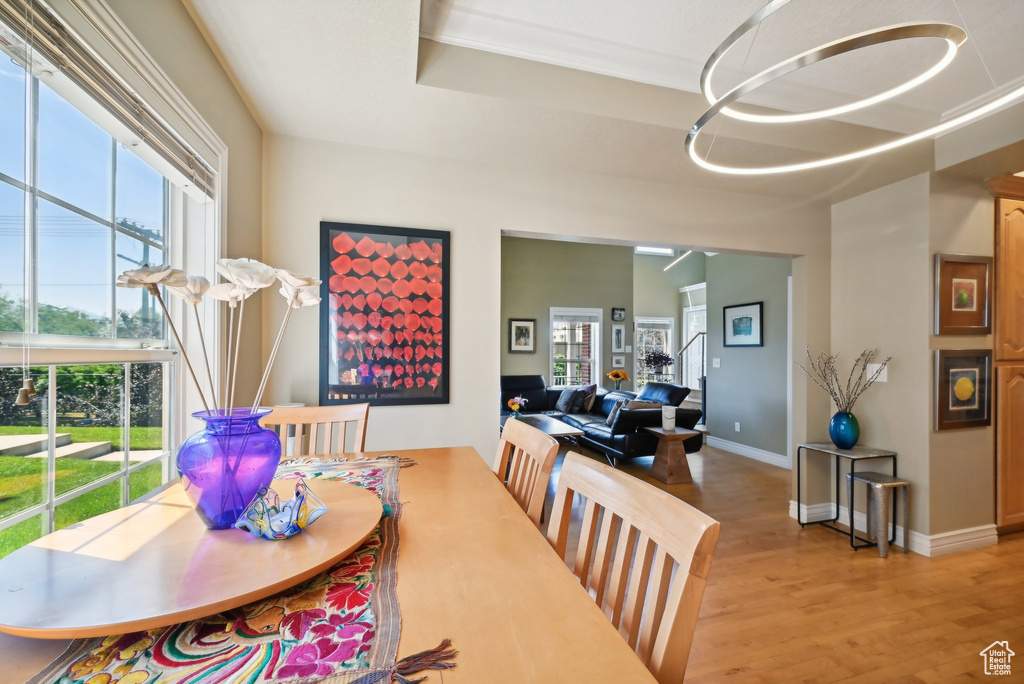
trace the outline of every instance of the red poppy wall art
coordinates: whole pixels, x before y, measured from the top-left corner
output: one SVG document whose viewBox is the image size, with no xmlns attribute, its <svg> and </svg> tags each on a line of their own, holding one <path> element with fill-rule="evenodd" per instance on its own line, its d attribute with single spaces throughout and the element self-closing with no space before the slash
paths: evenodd
<svg viewBox="0 0 1024 684">
<path fill-rule="evenodd" d="M 449 403 L 449 342 L 450 232 L 328 222 L 321 222 L 321 272 L 322 286 L 320 370 L 320 405 L 367 402 L 376 405 Z"/>
</svg>

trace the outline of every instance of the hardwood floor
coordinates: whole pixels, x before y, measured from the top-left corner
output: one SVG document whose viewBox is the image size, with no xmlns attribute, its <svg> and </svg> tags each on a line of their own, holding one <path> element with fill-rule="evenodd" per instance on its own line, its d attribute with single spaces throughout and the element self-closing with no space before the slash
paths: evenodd
<svg viewBox="0 0 1024 684">
<path fill-rule="evenodd" d="M 665 485 L 648 477 L 652 457 L 620 463 L 619 468 L 672 493 L 722 522 L 722 532 L 701 609 L 687 672 L 686 682 L 947 682 L 987 680 L 979 653 L 993 642 L 1008 640 L 1010 649 L 1020 654 L 1010 661 L 1015 674 L 1000 680 L 1024 682 L 1024 533 L 1003 537 L 999 545 L 930 559 L 895 547 L 884 560 L 872 548 L 853 552 L 843 536 L 816 525 L 803 529 L 788 514 L 790 472 L 707 446 L 699 453 L 689 455 L 693 484 Z M 552 497 L 561 463 L 559 456 L 549 489 Z M 603 456 L 577 449 L 596 459 Z"/>
</svg>

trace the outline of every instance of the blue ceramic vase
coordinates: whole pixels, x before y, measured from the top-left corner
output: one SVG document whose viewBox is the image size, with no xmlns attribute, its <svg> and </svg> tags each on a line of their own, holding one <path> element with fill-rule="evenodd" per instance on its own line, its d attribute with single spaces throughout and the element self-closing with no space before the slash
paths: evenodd
<svg viewBox="0 0 1024 684">
<path fill-rule="evenodd" d="M 269 409 L 250 413 L 250 407 L 208 412 L 197 412 L 192 415 L 206 422 L 206 429 L 193 435 L 182 444 L 177 453 L 177 466 L 182 485 L 197 513 L 208 528 L 218 530 L 231 528 L 262 488 L 270 486 L 282 455 L 280 440 L 274 431 L 260 426 L 258 421 L 269 413 Z"/>
<path fill-rule="evenodd" d="M 829 425 L 829 434 L 831 439 L 836 446 L 841 449 L 852 449 L 858 441 L 860 436 L 860 429 L 859 424 L 856 418 L 852 413 L 848 412 L 838 411 L 832 418 Z"/>
</svg>

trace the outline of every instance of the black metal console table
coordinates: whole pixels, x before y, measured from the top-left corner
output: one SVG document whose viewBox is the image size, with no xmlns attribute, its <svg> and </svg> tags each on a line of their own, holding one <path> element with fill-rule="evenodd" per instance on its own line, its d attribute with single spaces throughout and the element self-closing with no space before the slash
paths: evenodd
<svg viewBox="0 0 1024 684">
<path fill-rule="evenodd" d="M 857 536 L 853 523 L 854 515 L 854 501 L 848 501 L 849 531 L 834 525 L 839 519 L 839 503 L 840 479 L 839 458 L 847 459 L 850 463 L 850 472 L 855 472 L 857 461 L 888 458 L 891 463 L 893 477 L 897 476 L 897 454 L 893 451 L 874 448 L 857 446 L 849 450 L 840 449 L 831 443 L 803 443 L 798 445 L 796 462 L 797 468 L 797 520 L 802 527 L 812 524 L 818 524 L 843 534 L 849 534 L 851 548 L 856 549 L 876 546 L 876 542 Z M 832 456 L 835 475 L 835 490 L 832 502 L 835 508 L 834 518 L 818 521 L 803 521 L 801 512 L 802 496 L 802 467 L 801 453 L 804 449 L 809 452 Z M 894 544 L 896 533 L 895 523 L 898 503 L 894 500 L 893 511 L 893 531 L 889 541 Z"/>
</svg>

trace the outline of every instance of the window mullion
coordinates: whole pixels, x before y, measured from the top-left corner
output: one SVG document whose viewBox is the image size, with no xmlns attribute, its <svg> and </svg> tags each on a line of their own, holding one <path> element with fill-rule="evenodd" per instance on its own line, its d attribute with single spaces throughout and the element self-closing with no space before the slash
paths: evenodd
<svg viewBox="0 0 1024 684">
<path fill-rule="evenodd" d="M 124 476 L 122 480 L 122 505 L 126 505 L 130 501 L 129 476 L 128 472 L 130 448 L 131 400 L 131 363 L 125 363 L 124 368 L 124 394 L 122 406 L 123 412 L 123 454 L 122 467 Z"/>
<path fill-rule="evenodd" d="M 55 365 L 49 365 L 48 372 L 47 403 L 48 407 L 47 425 L 48 439 L 47 472 L 47 501 L 48 505 L 47 532 L 51 533 L 55 530 L 56 466 L 56 427 L 57 405 L 57 374 Z"/>
<path fill-rule="evenodd" d="M 37 333 L 39 329 L 38 321 L 39 297 L 37 265 L 38 261 L 38 118 L 39 84 L 37 79 L 26 72 L 28 93 L 26 99 L 26 173 L 25 177 L 27 185 L 25 219 L 27 228 L 26 233 L 26 253 L 24 294 L 27 298 L 25 315 L 27 319 L 26 332 Z"/>
<path fill-rule="evenodd" d="M 111 214 L 109 219 L 110 235 L 110 264 L 115 274 L 117 270 L 117 251 L 116 244 L 117 238 L 116 225 L 117 203 L 117 141 L 111 136 L 111 174 L 110 179 L 111 207 Z M 118 322 L 116 280 L 112 275 L 110 284 L 111 328 L 111 338 L 118 339 Z"/>
</svg>

